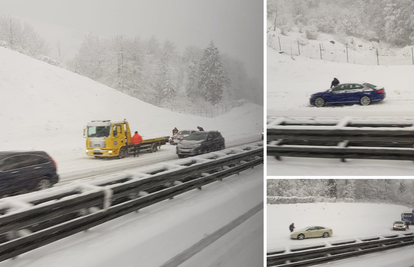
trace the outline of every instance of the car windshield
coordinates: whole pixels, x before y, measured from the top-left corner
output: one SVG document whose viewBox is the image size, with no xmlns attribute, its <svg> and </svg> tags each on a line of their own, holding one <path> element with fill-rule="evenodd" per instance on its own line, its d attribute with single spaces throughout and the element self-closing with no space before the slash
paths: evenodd
<svg viewBox="0 0 414 267">
<path fill-rule="evenodd" d="M 405 224 L 401 221 L 395 221 L 394 224 Z"/>
<path fill-rule="evenodd" d="M 363 83 L 364 86 L 374 89 L 377 89 L 377 86 L 369 83 Z"/>
<path fill-rule="evenodd" d="M 87 136 L 90 137 L 109 137 L 110 133 L 110 126 L 88 126 L 87 131 Z"/>
<path fill-rule="evenodd" d="M 195 132 L 191 134 L 185 139 L 188 140 L 196 140 L 194 141 L 205 140 L 207 138 L 208 134 L 208 132 Z"/>
<path fill-rule="evenodd" d="M 190 131 L 182 130 L 184 131 L 180 131 L 176 134 L 181 135 L 189 135 L 190 133 Z"/>
</svg>

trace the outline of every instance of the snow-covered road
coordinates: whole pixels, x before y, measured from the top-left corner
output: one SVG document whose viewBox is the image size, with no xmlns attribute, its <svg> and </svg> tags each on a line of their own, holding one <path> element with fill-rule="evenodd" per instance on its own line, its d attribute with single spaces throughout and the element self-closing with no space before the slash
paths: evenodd
<svg viewBox="0 0 414 267">
<path fill-rule="evenodd" d="M 258 166 L 241 173 L 227 178 L 220 182 L 216 182 L 206 186 L 201 190 L 194 190 L 143 209 L 136 213 L 129 214 L 91 229 L 86 232 L 82 232 L 20 256 L 15 259 L 0 263 L 0 267 L 18 267 L 75 266 L 90 267 L 97 266 L 102 267 L 109 266 L 159 266 L 183 252 L 201 240 L 207 238 L 213 233 L 263 202 L 263 166 Z M 263 265 L 263 210 L 258 210 L 243 222 L 195 255 L 182 266 L 231 266 L 243 266 L 247 267 Z"/>
</svg>

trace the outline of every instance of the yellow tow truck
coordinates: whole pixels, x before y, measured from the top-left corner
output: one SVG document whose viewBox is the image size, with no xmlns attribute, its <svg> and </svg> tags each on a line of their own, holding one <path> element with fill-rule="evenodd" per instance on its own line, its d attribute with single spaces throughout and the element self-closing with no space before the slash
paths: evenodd
<svg viewBox="0 0 414 267">
<path fill-rule="evenodd" d="M 89 122 L 84 129 L 84 137 L 86 137 L 86 155 L 97 157 L 112 157 L 123 158 L 133 153 L 133 146 L 131 140 L 132 139 L 129 123 L 125 120 L 117 122 L 113 122 L 109 120 L 94 120 Z M 152 153 L 157 151 L 160 147 L 168 142 L 170 136 L 156 138 L 143 140 L 141 144 L 140 151 L 149 151 Z"/>
</svg>

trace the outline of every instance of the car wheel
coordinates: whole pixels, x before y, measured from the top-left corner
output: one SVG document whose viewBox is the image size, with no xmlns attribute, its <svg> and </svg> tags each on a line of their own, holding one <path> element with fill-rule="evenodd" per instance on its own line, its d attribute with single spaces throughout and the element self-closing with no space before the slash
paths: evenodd
<svg viewBox="0 0 414 267">
<path fill-rule="evenodd" d="M 127 156 L 127 152 L 125 147 L 122 147 L 120 150 L 118 157 L 120 159 L 125 158 Z"/>
<path fill-rule="evenodd" d="M 370 97 L 366 96 L 363 96 L 362 98 L 361 96 L 360 103 L 362 106 L 366 106 L 370 105 L 371 101 Z"/>
<path fill-rule="evenodd" d="M 297 240 L 302 240 L 306 237 L 302 234 L 301 234 L 300 235 L 299 234 L 297 238 L 299 239 Z"/>
<path fill-rule="evenodd" d="M 48 179 L 44 177 L 37 183 L 36 190 L 37 191 L 47 189 L 52 187 L 52 184 L 49 179 Z"/>
<path fill-rule="evenodd" d="M 323 235 L 324 239 L 325 238 L 329 237 L 329 233 L 327 232 L 326 231 Z"/>
<path fill-rule="evenodd" d="M 155 153 L 157 150 L 157 144 L 155 143 L 153 143 L 151 147 L 151 153 Z"/>
<path fill-rule="evenodd" d="M 315 99 L 314 103 L 316 107 L 323 107 L 325 104 L 325 100 L 323 98 L 319 97 Z"/>
</svg>

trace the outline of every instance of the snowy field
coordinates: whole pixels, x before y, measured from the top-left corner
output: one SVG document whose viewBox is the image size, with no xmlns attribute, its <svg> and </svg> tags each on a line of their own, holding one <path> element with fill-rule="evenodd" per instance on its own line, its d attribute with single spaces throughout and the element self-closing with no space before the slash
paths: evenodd
<svg viewBox="0 0 414 267">
<path fill-rule="evenodd" d="M 258 205 L 262 206 L 263 196 L 263 168 L 258 167 L 206 186 L 201 190 L 194 190 L 143 209 L 136 213 L 131 213 L 83 232 L 74 235 L 22 255 L 13 260 L 8 260 L 0 263 L 0 267 L 56 267 L 75 266 L 79 267 L 146 266 L 160 266 L 189 248 L 196 251 L 201 250 L 180 266 L 193 267 L 224 266 L 228 267 L 239 266 L 263 266 L 263 210 L 258 211 L 238 226 L 229 223 Z M 234 228 L 226 234 L 219 235 L 220 239 L 205 247 L 201 244 L 195 248 L 191 247 L 202 239 L 209 239 L 214 232 L 229 224 Z"/>
<path fill-rule="evenodd" d="M 104 168 L 123 168 L 136 162 L 136 166 L 140 166 L 177 158 L 175 154 L 175 147 L 168 145 L 162 147 L 160 151 L 154 154 L 144 153 L 138 158 L 129 158 L 121 160 L 96 160 L 85 155 L 85 140 L 83 136 L 83 128 L 89 121 L 109 119 L 115 121 L 128 120 L 132 131 L 138 131 L 146 139 L 165 136 L 170 136 L 173 128 L 184 129 L 194 129 L 198 126 L 202 126 L 206 130 L 219 130 L 226 140 L 226 147 L 247 143 L 260 140 L 263 127 L 263 107 L 255 104 L 246 104 L 218 117 L 208 118 L 173 112 L 153 106 L 82 76 L 28 57 L 19 53 L 0 47 L 0 90 L 2 98 L 2 106 L 0 110 L 0 120 L 5 127 L 0 133 L 0 150 L 43 150 L 47 152 L 57 161 L 58 172 L 62 179 L 72 179 L 81 173 L 100 171 Z"/>
<path fill-rule="evenodd" d="M 403 211 L 410 210 L 410 207 L 388 204 L 348 203 L 312 203 L 310 204 L 297 204 L 267 205 L 267 251 L 269 252 L 283 248 L 287 249 L 295 247 L 313 244 L 322 244 L 337 241 L 387 235 L 393 233 L 404 233 L 414 231 L 413 229 L 398 232 L 392 230 L 392 223 L 397 220 L 400 220 L 400 215 Z M 367 255 L 368 256 L 358 257 L 358 260 L 368 258 L 368 265 L 354 265 L 354 259 L 345 260 L 322 265 L 321 266 L 392 266 L 387 264 L 404 263 L 397 266 L 413 266 L 414 257 L 411 252 L 407 254 L 407 250 L 413 251 L 408 247 L 401 249 L 405 251 L 403 258 L 389 258 L 396 250 L 391 250 L 383 253 Z M 288 228 L 291 223 L 295 224 L 296 230 L 312 225 L 330 227 L 333 231 L 333 236 L 328 238 L 316 238 L 301 240 L 290 239 L 290 232 Z M 387 255 L 386 260 L 378 260 L 377 255 Z"/>
<path fill-rule="evenodd" d="M 400 218 L 401 213 L 410 209 L 409 207 L 387 204 L 349 203 L 313 203 L 309 204 L 297 204 L 267 205 L 267 251 L 270 252 L 284 247 L 288 252 L 291 248 L 314 244 L 327 244 L 336 241 L 355 239 L 377 236 L 381 236 L 389 234 L 414 232 L 412 229 L 398 232 L 392 230 L 392 223 Z M 394 249 L 386 252 L 359 257 L 358 260 L 368 258 L 368 265 L 356 265 L 355 259 L 350 259 L 322 265 L 321 266 L 392 266 L 387 264 L 403 263 L 397 266 L 413 266 L 414 256 L 405 252 L 404 257 L 397 259 L 389 256 L 396 252 Z M 295 223 L 296 230 L 310 226 L 321 226 L 330 227 L 333 232 L 332 237 L 326 238 L 314 238 L 302 240 L 290 239 L 289 224 Z M 387 255 L 385 261 L 376 259 L 378 255 Z M 403 249 L 407 251 L 408 247 Z"/>
<path fill-rule="evenodd" d="M 410 65 L 402 66 L 372 66 L 341 63 L 284 55 L 269 47 L 267 53 L 268 58 L 267 113 L 268 118 L 275 117 L 346 117 L 344 116 L 371 118 L 386 117 L 395 121 L 401 119 L 414 119 L 414 77 L 412 73 L 414 66 Z M 348 176 L 359 175 L 363 176 L 370 175 L 412 175 L 414 171 L 414 164 L 410 162 L 401 162 L 381 160 L 350 160 L 346 163 L 342 163 L 335 159 L 283 158 L 282 162 L 277 161 L 272 157 L 267 157 L 267 175 L 275 176 L 291 175 L 295 176 L 312 175 L 331 175 Z M 310 105 L 309 100 L 311 94 L 329 89 L 331 81 L 336 76 L 341 82 L 354 81 L 364 81 L 384 86 L 387 95 L 385 100 L 379 103 L 368 106 L 353 105 L 349 106 L 332 106 L 317 108 Z"/>
</svg>

